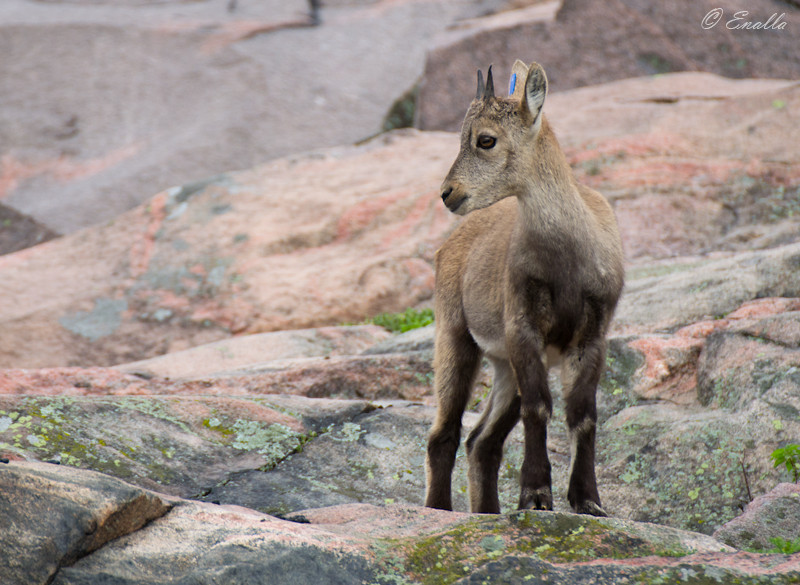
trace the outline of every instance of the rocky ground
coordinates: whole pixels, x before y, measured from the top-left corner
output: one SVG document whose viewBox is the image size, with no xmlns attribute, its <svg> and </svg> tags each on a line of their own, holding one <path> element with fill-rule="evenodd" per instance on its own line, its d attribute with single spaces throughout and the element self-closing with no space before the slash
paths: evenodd
<svg viewBox="0 0 800 585">
<path fill-rule="evenodd" d="M 570 453 L 557 374 L 551 376 L 556 410 L 549 437 L 557 511 L 514 513 L 522 449 L 520 429 L 508 441 L 500 479 L 503 516 L 468 516 L 464 456 L 460 451 L 455 472 L 455 514 L 423 509 L 425 440 L 435 409 L 432 393 L 433 325 L 398 336 L 363 320 L 378 313 L 430 306 L 433 290 L 432 254 L 456 223 L 439 202 L 437 188 L 458 148 L 457 134 L 403 129 L 364 142 L 285 156 L 242 171 L 251 163 L 220 168 L 220 174 L 159 192 L 121 216 L 0 257 L 0 506 L 0 582 L 76 584 L 243 583 L 798 583 L 800 554 L 769 553 L 776 538 L 799 542 L 800 489 L 785 468 L 774 468 L 769 453 L 800 438 L 800 153 L 800 83 L 782 79 L 731 79 L 695 70 L 600 83 L 551 93 L 544 108 L 579 179 L 607 195 L 619 219 L 628 263 L 626 288 L 611 331 L 606 371 L 599 389 L 598 476 L 602 500 L 614 519 L 601 520 L 570 515 L 565 496 Z M 440 52 L 469 39 L 506 35 L 526 16 L 559 26 L 570 16 L 544 3 L 518 3 L 521 10 L 463 22 L 440 39 Z M 422 10 L 416 2 L 330 3 L 331 21 L 356 23 L 359 10 L 396 15 L 398 10 Z M 484 368 L 464 425 L 473 426 L 492 379 Z M 30 243 L 54 237 L 42 224 L 30 223 Z M 278 12 L 283 23 L 303 17 L 304 3 Z M 181 8 L 197 20 L 211 4 L 187 2 Z M 204 41 L 230 30 L 191 26 Z M 421 91 L 417 114 L 438 101 Z M 755 40 L 726 33 L 744 51 Z M 128 11 L 140 5 L 157 14 L 160 4 L 129 2 Z M 797 10 L 781 4 L 793 23 Z M 700 47 L 681 46 L 698 59 Z M 452 3 L 463 14 L 476 7 Z"/>
<path fill-rule="evenodd" d="M 800 63 L 793 34 L 783 34 L 800 26 L 800 11 L 784 0 L 765 0 L 756 6 L 745 0 L 700 0 L 687 4 L 679 0 L 664 0 L 654 3 L 647 0 L 611 0 L 604 2 L 593 0 L 553 0 L 540 2 L 523 2 L 530 5 L 512 12 L 504 11 L 488 17 L 460 21 L 439 38 L 427 55 L 424 74 L 419 85 L 420 98 L 416 126 L 426 129 L 458 131 L 474 82 L 473 69 L 495 63 L 496 73 L 506 80 L 516 56 L 531 54 L 538 62 L 559 64 L 547 69 L 551 90 L 560 91 L 626 78 L 686 71 L 705 71 L 731 78 L 773 78 L 796 79 L 800 76 Z M 755 28 L 759 22 L 768 28 Z"/>
<path fill-rule="evenodd" d="M 112 219 L 163 189 L 294 153 L 350 143 L 378 133 L 394 100 L 417 83 L 432 36 L 453 21 L 497 9 L 508 3 L 502 0 L 390 0 L 327 0 L 320 12 L 323 24 L 311 27 L 307 0 L 238 0 L 230 11 L 230 0 L 3 0 L 0 8 L 0 140 L 0 201 L 63 234 Z"/>
<path fill-rule="evenodd" d="M 94 472 L 29 463 L 8 465 L 0 477 L 7 494 L 9 485 L 24 483 L 27 490 L 11 490 L 7 505 L 0 500 L 4 516 L 20 523 L 13 542 L 5 544 L 0 566 L 23 583 L 85 584 L 92 583 L 335 583 L 339 584 L 440 583 L 673 583 L 684 582 L 797 583 L 798 556 L 741 553 L 711 538 L 664 527 L 613 519 L 598 519 L 561 513 L 521 512 L 503 516 L 473 516 L 398 505 L 349 504 L 305 511 L 282 519 L 237 506 L 223 506 L 165 497 Z M 36 501 L 41 513 L 32 522 L 17 512 Z"/>
</svg>

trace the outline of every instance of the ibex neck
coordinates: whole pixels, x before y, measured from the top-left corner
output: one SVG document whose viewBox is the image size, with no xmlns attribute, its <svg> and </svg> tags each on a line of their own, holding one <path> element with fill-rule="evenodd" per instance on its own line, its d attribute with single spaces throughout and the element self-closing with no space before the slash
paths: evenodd
<svg viewBox="0 0 800 585">
<path fill-rule="evenodd" d="M 532 171 L 527 178 L 527 184 L 518 197 L 520 212 L 520 219 L 525 222 L 526 228 L 538 231 L 568 231 L 577 229 L 585 216 L 586 210 L 578 191 L 571 169 L 546 119 L 542 119 L 542 128 L 537 136 Z"/>
</svg>

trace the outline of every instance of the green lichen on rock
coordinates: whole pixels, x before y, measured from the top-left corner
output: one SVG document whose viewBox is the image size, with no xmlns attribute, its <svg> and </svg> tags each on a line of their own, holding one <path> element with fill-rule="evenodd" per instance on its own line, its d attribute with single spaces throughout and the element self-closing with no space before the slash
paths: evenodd
<svg viewBox="0 0 800 585">
<path fill-rule="evenodd" d="M 191 428 L 182 420 L 175 416 L 169 408 L 170 399 L 160 398 L 156 400 L 150 397 L 125 397 L 113 400 L 113 405 L 117 408 L 126 410 L 130 410 L 176 425 L 183 431 L 188 433 L 192 432 Z"/>
<path fill-rule="evenodd" d="M 752 427 L 745 432 L 739 427 L 732 427 L 726 418 L 704 417 L 675 429 L 668 423 L 657 423 L 647 420 L 647 413 L 643 411 L 640 418 L 631 417 L 620 428 L 604 429 L 599 464 L 603 466 L 623 459 L 619 475 L 620 481 L 644 490 L 650 497 L 641 499 L 633 519 L 640 521 L 657 523 L 707 534 L 739 514 L 739 503 L 746 501 L 747 491 L 742 466 L 746 453 L 753 448 L 745 438 L 754 436 Z M 671 457 L 669 453 L 681 453 L 681 457 Z"/>
<path fill-rule="evenodd" d="M 13 412 L 0 411 L 0 418 L 7 418 L 14 421 L 6 427 L 6 437 L 13 441 L 9 444 L 19 452 L 28 452 L 43 460 L 55 461 L 66 465 L 89 468 L 129 480 L 133 475 L 129 459 L 135 456 L 136 447 L 131 443 L 122 445 L 110 455 L 107 441 L 96 436 L 102 429 L 93 428 L 94 436 L 90 436 L 76 421 L 80 421 L 79 412 L 75 409 L 76 399 L 71 397 L 29 397 L 24 399 L 16 406 L 17 410 Z"/>
<path fill-rule="evenodd" d="M 14 410 L 0 411 L 0 446 L 7 451 L 45 461 L 54 461 L 67 465 L 95 470 L 136 483 L 182 486 L 193 493 L 204 486 L 196 483 L 214 479 L 200 479 L 192 470 L 196 465 L 205 466 L 208 461 L 245 452 L 256 452 L 264 459 L 262 469 L 270 469 L 290 455 L 302 449 L 305 444 L 316 436 L 315 432 L 295 431 L 284 425 L 229 417 L 203 405 L 201 411 L 207 418 L 185 414 L 181 399 L 170 397 L 27 397 L 13 404 Z"/>
<path fill-rule="evenodd" d="M 288 455 L 294 452 L 302 446 L 304 442 L 303 434 L 294 431 L 284 425 L 275 423 L 267 425 L 256 421 L 238 420 L 230 427 L 234 433 L 232 447 L 244 451 L 256 451 L 264 457 L 265 461 L 264 469 L 269 469 L 273 468 Z"/>
<path fill-rule="evenodd" d="M 220 419 L 216 417 L 203 419 L 202 424 L 203 427 L 220 433 L 224 436 L 228 436 L 232 435 L 236 432 L 225 426 Z"/>
<path fill-rule="evenodd" d="M 641 354 L 628 346 L 628 339 L 618 339 L 611 339 L 606 358 L 606 365 L 598 385 L 598 417 L 601 424 L 606 420 L 624 409 L 640 402 L 640 398 L 633 392 L 634 378 L 636 371 L 644 365 L 644 360 Z"/>
<path fill-rule="evenodd" d="M 747 175 L 733 177 L 724 185 L 719 188 L 718 196 L 729 208 L 737 210 L 737 223 L 750 223 L 763 222 L 768 224 L 795 217 L 800 216 L 800 186 L 792 185 L 774 184 L 774 180 L 770 180 L 765 177 L 755 177 Z M 776 100 L 779 104 L 782 100 Z"/>
<path fill-rule="evenodd" d="M 219 442 L 240 451 L 257 452 L 264 458 L 264 465 L 259 469 L 266 471 L 273 468 L 291 454 L 302 451 L 305 444 L 317 437 L 316 431 L 302 432 L 295 431 L 285 425 L 278 423 L 266 423 L 252 420 L 238 419 L 232 421 L 223 415 L 217 415 L 202 420 L 202 426 L 220 435 Z"/>
<path fill-rule="evenodd" d="M 346 422 L 337 430 L 331 430 L 331 438 L 336 441 L 345 442 L 353 442 L 358 441 L 361 436 L 366 432 L 359 424 L 351 422 Z"/>
<path fill-rule="evenodd" d="M 388 131 L 399 128 L 413 127 L 417 101 L 419 90 L 419 84 L 415 84 L 413 87 L 406 91 L 403 95 L 396 99 L 385 116 L 382 125 L 382 131 Z"/>
<path fill-rule="evenodd" d="M 480 546 L 480 542 L 486 535 L 482 521 L 474 519 L 443 533 L 435 534 L 418 540 L 405 543 L 395 543 L 410 549 L 405 559 L 404 565 L 406 572 L 413 576 L 414 581 L 426 585 L 448 585 L 469 574 L 477 567 L 491 560 L 486 549 Z"/>
<path fill-rule="evenodd" d="M 509 516 L 512 525 L 523 530 L 512 550 L 521 553 L 531 553 L 548 562 L 558 563 L 588 561 L 599 558 L 626 559 L 650 556 L 671 557 L 688 555 L 693 551 L 683 545 L 676 539 L 667 539 L 659 542 L 638 533 L 631 524 L 623 524 L 613 519 L 605 519 L 561 513 L 546 513 L 531 511 L 521 511 Z"/>
<path fill-rule="evenodd" d="M 496 560 L 506 557 L 535 558 L 556 565 L 590 561 L 598 559 L 629 559 L 649 557 L 681 557 L 695 552 L 681 542 L 677 532 L 666 529 L 650 533 L 632 523 L 562 513 L 521 511 L 505 516 L 473 517 L 448 530 L 417 538 L 386 540 L 377 548 L 383 552 L 378 555 L 379 564 L 383 566 L 385 578 L 378 583 L 408 582 L 397 579 L 404 579 L 425 585 L 447 585 L 458 581 Z"/>
</svg>

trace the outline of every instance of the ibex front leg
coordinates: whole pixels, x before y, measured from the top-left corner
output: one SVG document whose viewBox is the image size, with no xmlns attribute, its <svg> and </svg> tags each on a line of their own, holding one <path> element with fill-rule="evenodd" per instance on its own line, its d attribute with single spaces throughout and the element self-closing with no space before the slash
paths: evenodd
<svg viewBox="0 0 800 585">
<path fill-rule="evenodd" d="M 451 479 L 456 454 L 460 441 L 462 419 L 480 363 L 481 352 L 464 327 L 457 332 L 448 331 L 445 323 L 439 323 L 437 327 L 437 337 L 435 347 L 435 389 L 438 405 L 436 418 L 428 439 L 427 458 L 427 481 L 426 506 L 446 510 L 452 510 Z"/>
<path fill-rule="evenodd" d="M 562 378 L 566 401 L 566 416 L 571 445 L 571 467 L 568 492 L 568 499 L 573 510 L 577 513 L 599 516 L 607 516 L 601 505 L 595 474 L 595 441 L 597 416 L 596 403 L 596 390 L 603 367 L 605 354 L 603 339 L 598 339 L 586 345 L 582 351 L 577 349 L 569 351 L 562 366 Z"/>
<path fill-rule="evenodd" d="M 520 412 L 524 428 L 524 457 L 521 471 L 519 509 L 552 510 L 551 467 L 547 452 L 547 427 L 552 411 L 552 400 L 547 381 L 547 371 L 542 361 L 544 345 L 540 335 L 531 327 L 525 325 L 513 328 L 507 340 L 510 359 L 520 395 Z"/>
</svg>

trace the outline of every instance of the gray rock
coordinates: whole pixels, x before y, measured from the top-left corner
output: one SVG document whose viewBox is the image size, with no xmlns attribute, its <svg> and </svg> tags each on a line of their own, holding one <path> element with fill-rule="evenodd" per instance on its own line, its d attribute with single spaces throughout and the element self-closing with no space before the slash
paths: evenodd
<svg viewBox="0 0 800 585">
<path fill-rule="evenodd" d="M 351 420 L 368 406 L 365 401 L 329 400 L 311 400 L 301 397 L 234 398 L 149 396 L 84 397 L 42 396 L 17 399 L 0 396 L 0 455 L 33 460 L 55 460 L 67 465 L 100 471 L 138 485 L 183 497 L 192 497 L 207 491 L 233 474 L 247 470 L 272 467 L 330 426 Z"/>
<path fill-rule="evenodd" d="M 770 492 L 756 498 L 749 504 L 743 514 L 720 527 L 714 533 L 714 538 L 738 549 L 760 551 L 773 550 L 776 546 L 772 539 L 778 538 L 788 541 L 797 541 L 800 537 L 800 486 L 795 484 L 784 483 L 778 485 Z"/>
<path fill-rule="evenodd" d="M 434 412 L 433 408 L 399 401 L 334 426 L 327 432 L 304 446 L 302 452 L 292 455 L 275 468 L 267 471 L 256 470 L 233 475 L 228 481 L 214 488 L 203 500 L 250 507 L 267 513 L 284 515 L 301 510 L 342 504 L 363 503 L 382 505 L 389 503 L 422 505 L 424 495 L 424 459 L 426 439 Z M 459 509 L 466 510 L 464 499 L 465 486 L 462 480 L 459 484 Z"/>
<path fill-rule="evenodd" d="M 596 518 L 557 512 L 515 512 L 505 515 L 478 516 L 407 506 L 376 506 L 357 504 L 303 510 L 286 521 L 245 508 L 163 498 L 94 472 L 49 465 L 0 464 L 2 519 L 12 521 L 0 531 L 4 579 L 10 575 L 10 584 L 100 585 L 279 584 L 437 583 L 446 582 L 475 583 L 555 583 L 606 584 L 632 581 L 646 585 L 678 581 L 690 583 L 713 582 L 763 583 L 765 574 L 776 585 L 795 583 L 800 575 L 800 558 L 769 555 L 742 556 L 708 536 L 660 526 L 610 518 Z M 362 442 L 388 454 L 400 444 L 391 445 L 391 417 L 375 417 L 374 421 L 331 432 L 332 439 L 355 446 Z M 404 412 L 401 416 L 418 419 L 419 413 Z"/>
<path fill-rule="evenodd" d="M 124 364 L 115 368 L 122 372 L 137 373 L 173 378 L 197 378 L 271 361 L 296 358 L 325 357 L 357 354 L 363 350 L 386 341 L 391 335 L 385 330 L 373 324 L 347 327 L 326 327 L 311 329 L 281 331 L 236 337 L 141 361 Z"/>
<path fill-rule="evenodd" d="M 399 334 L 379 342 L 364 351 L 364 355 L 394 353 L 417 352 L 423 351 L 432 354 L 434 346 L 435 329 L 435 325 L 428 325 L 428 326 L 416 329 Z"/>
<path fill-rule="evenodd" d="M 469 22 L 448 32 L 428 54 L 418 100 L 417 125 L 422 129 L 458 130 L 470 96 L 474 93 L 475 70 L 495 63 L 495 79 L 505 80 L 515 59 L 536 60 L 545 66 L 552 91 L 559 91 L 621 79 L 680 71 L 707 71 L 734 78 L 771 77 L 796 79 L 800 73 L 800 60 L 786 57 L 791 51 L 792 37 L 788 34 L 772 34 L 773 43 L 764 43 L 763 30 L 730 30 L 725 26 L 737 10 L 746 9 L 746 4 L 728 1 L 704 0 L 687 5 L 676 0 L 661 2 L 655 5 L 645 0 L 615 0 L 609 3 L 590 0 L 564 0 L 560 7 L 554 2 L 506 16 Z M 774 13 L 784 13 L 787 28 L 797 27 L 800 22 L 799 12 L 776 3 L 763 6 L 763 11 L 751 10 L 751 17 L 765 21 Z M 724 11 L 723 22 L 707 31 L 700 28 L 706 14 L 721 6 Z M 504 83 L 499 83 L 500 91 L 505 91 Z"/>
<path fill-rule="evenodd" d="M 786 343 L 780 339 L 785 336 L 795 336 L 800 329 L 800 312 L 795 311 L 745 323 L 712 333 L 707 339 L 697 368 L 698 398 L 702 405 L 739 411 L 746 409 L 754 400 L 763 400 L 771 405 L 786 418 L 797 419 L 800 414 L 800 353 L 796 344 Z"/>
<path fill-rule="evenodd" d="M 82 557 L 166 514 L 173 505 L 167 499 L 99 473 L 39 463 L 16 463 L 0 464 L 0 574 L 7 585 L 44 585 L 50 583 L 61 567 L 71 565 Z"/>
<path fill-rule="evenodd" d="M 301 0 L 240 1 L 237 11 L 225 12 L 223 2 L 127 2 L 128 7 L 109 2 L 33 2 L 26 0 L 5 0 L 0 7 L 0 52 L 8 57 L 0 65 L 0 153 L 9 164 L 9 179 L 0 188 L 4 202 L 62 233 L 112 219 L 161 189 L 288 154 L 355 142 L 380 131 L 382 120 L 394 100 L 414 83 L 423 67 L 428 38 L 460 16 L 486 8 L 486 0 L 473 7 L 453 0 L 377 7 L 371 2 L 347 2 L 322 8 L 323 26 L 309 27 L 307 3 Z M 85 63 L 92 62 L 91 80 L 86 82 Z"/>
<path fill-rule="evenodd" d="M 743 506 L 748 502 L 748 487 L 752 494 L 766 493 L 784 476 L 772 466 L 769 455 L 785 437 L 799 436 L 800 424 L 784 417 L 767 403 L 756 401 L 745 411 L 736 413 L 663 403 L 644 404 L 625 409 L 605 423 L 598 432 L 598 482 L 605 505 L 612 515 L 642 521 L 669 525 L 707 534 L 739 515 Z"/>
<path fill-rule="evenodd" d="M 621 332 L 633 331 L 670 332 L 696 321 L 724 317 L 746 301 L 763 297 L 800 297 L 800 244 L 795 243 L 767 250 L 739 253 L 729 258 L 702 261 L 699 265 L 693 263 L 685 266 L 676 266 L 673 272 L 665 275 L 628 280 L 612 324 L 612 329 Z"/>
<path fill-rule="evenodd" d="M 6 254 L 45 242 L 59 236 L 57 233 L 33 219 L 5 205 L 0 204 L 0 255 Z"/>
<path fill-rule="evenodd" d="M 170 515 L 140 532 L 120 540 L 60 571 L 52 585 L 213 585 L 221 583 L 228 585 L 302 585 L 313 583 L 324 585 L 358 585 L 371 581 L 376 571 L 362 551 L 354 551 L 351 542 L 330 542 L 325 533 L 311 528 L 298 530 L 298 525 L 268 517 L 245 510 L 186 502 L 174 509 Z"/>
</svg>

